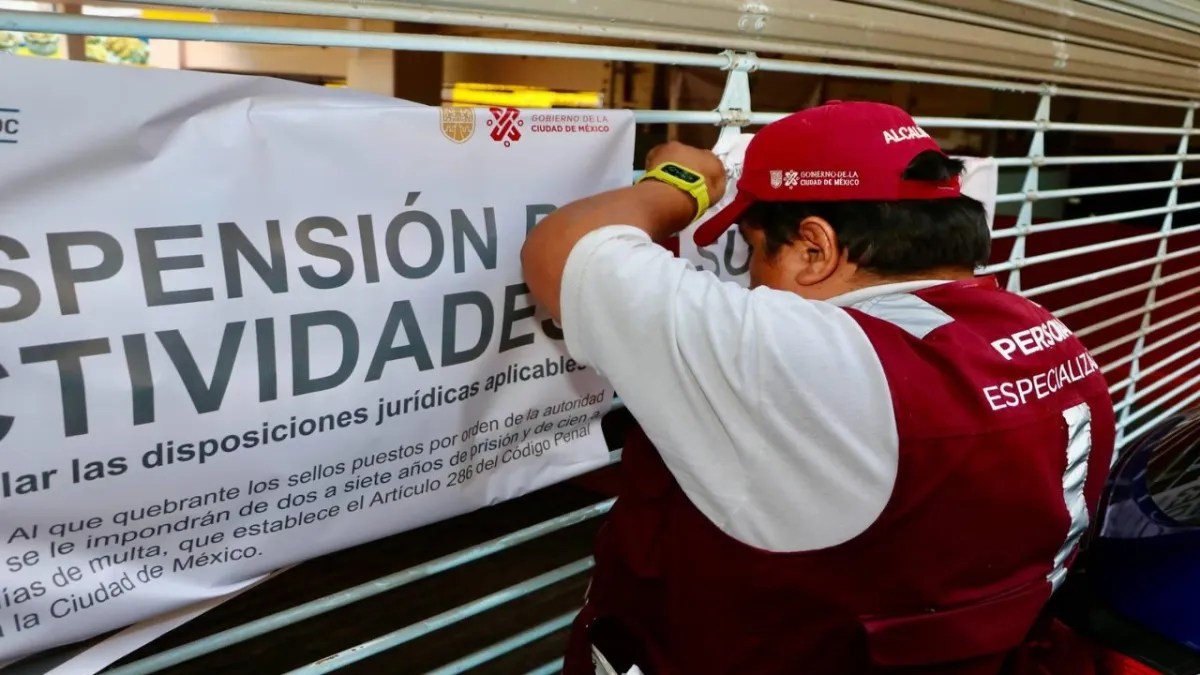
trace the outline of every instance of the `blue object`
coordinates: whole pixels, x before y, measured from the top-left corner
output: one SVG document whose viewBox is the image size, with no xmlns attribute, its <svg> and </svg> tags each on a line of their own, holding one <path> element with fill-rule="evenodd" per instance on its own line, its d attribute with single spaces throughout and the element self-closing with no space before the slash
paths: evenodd
<svg viewBox="0 0 1200 675">
<path fill-rule="evenodd" d="M 1149 629 L 1190 648 L 1200 652 L 1200 410 L 1191 410 L 1164 420 L 1129 449 L 1114 468 L 1102 502 L 1100 534 L 1093 543 L 1089 563 L 1097 592 L 1119 613 Z"/>
</svg>

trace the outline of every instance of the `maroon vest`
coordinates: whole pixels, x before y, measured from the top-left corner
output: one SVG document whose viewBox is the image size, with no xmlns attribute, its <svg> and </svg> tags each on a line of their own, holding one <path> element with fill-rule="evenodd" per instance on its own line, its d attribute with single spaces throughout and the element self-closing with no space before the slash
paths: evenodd
<svg viewBox="0 0 1200 675">
<path fill-rule="evenodd" d="M 1090 434 L 1076 434 L 1075 451 L 1091 440 L 1088 465 L 1074 474 L 1083 479 L 1088 517 L 1094 514 L 1114 446 L 1113 410 L 1105 381 L 1081 343 L 1051 326 L 1034 335 L 1024 331 L 1054 318 L 1038 305 L 998 289 L 993 278 L 949 283 L 913 294 L 954 319 L 920 338 L 896 324 L 847 308 L 877 352 L 889 382 L 900 442 L 898 476 L 888 505 L 870 528 L 845 543 L 815 551 L 775 553 L 745 545 L 722 532 L 693 506 L 639 428 L 625 444 L 620 495 L 596 542 L 596 568 L 587 603 L 576 622 L 565 666 L 566 675 L 590 674 L 589 638 L 614 651 L 630 651 L 646 675 L 852 675 L 871 673 L 986 675 L 1003 672 L 1013 652 L 1026 640 L 1051 593 L 1056 557 L 1070 559 L 1074 550 L 1065 545 L 1072 520 L 1063 493 L 1072 473 L 1068 470 L 1069 410 L 1085 403 L 1091 415 Z M 1007 359 L 991 342 L 1016 336 Z"/>
</svg>

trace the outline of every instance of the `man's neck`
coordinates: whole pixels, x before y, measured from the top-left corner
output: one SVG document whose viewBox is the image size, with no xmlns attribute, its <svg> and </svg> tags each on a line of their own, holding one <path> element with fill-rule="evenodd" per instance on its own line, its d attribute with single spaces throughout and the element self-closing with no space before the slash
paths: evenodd
<svg viewBox="0 0 1200 675">
<path fill-rule="evenodd" d="M 957 267 L 942 267 L 909 274 L 880 274 L 860 269 L 854 275 L 851 279 L 852 285 L 850 292 L 860 290 L 874 286 L 926 281 L 956 281 L 973 278 L 975 274 L 973 270 Z"/>
<path fill-rule="evenodd" d="M 890 275 L 871 274 L 861 271 L 854 275 L 855 283 L 827 301 L 833 304 L 843 306 L 853 305 L 880 295 L 912 292 L 940 284 L 974 278 L 974 272 L 953 268 L 930 270 L 918 274 Z"/>
</svg>

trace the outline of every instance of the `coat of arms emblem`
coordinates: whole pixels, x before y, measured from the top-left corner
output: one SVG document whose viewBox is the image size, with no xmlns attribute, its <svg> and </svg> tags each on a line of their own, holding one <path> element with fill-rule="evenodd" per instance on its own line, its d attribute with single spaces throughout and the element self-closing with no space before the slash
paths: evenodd
<svg viewBox="0 0 1200 675">
<path fill-rule="evenodd" d="M 442 106 L 441 111 L 441 132 L 446 138 L 455 143 L 464 143 L 473 135 L 475 128 L 475 109 L 470 107 L 460 107 Z"/>
<path fill-rule="evenodd" d="M 782 170 L 771 170 L 769 174 L 771 187 L 777 189 L 781 187 L 783 183 L 783 174 Z"/>
</svg>

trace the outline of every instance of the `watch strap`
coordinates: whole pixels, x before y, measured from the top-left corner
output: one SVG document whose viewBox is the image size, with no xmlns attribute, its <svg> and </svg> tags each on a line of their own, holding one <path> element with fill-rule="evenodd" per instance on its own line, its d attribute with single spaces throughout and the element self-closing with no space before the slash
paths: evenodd
<svg viewBox="0 0 1200 675">
<path fill-rule="evenodd" d="M 698 220 L 711 206 L 706 182 L 701 174 L 675 162 L 665 162 L 648 170 L 638 181 L 655 180 L 669 184 L 691 195 L 696 202 L 698 208 L 692 222 Z M 694 176 L 695 180 L 689 180 L 683 176 Z"/>
</svg>

